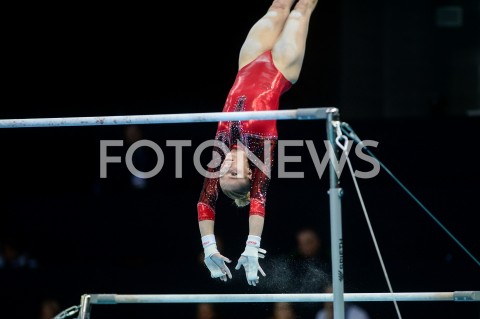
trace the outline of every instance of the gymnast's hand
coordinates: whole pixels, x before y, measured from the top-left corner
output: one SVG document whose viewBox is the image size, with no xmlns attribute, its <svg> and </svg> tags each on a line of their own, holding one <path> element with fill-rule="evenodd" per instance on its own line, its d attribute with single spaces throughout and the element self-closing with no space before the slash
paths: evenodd
<svg viewBox="0 0 480 319">
<path fill-rule="evenodd" d="M 258 259 L 265 257 L 266 250 L 260 248 L 260 237 L 256 236 L 248 236 L 247 244 L 244 251 L 241 255 L 235 268 L 237 271 L 243 266 L 245 270 L 247 281 L 249 285 L 257 286 L 256 285 L 259 281 L 258 271 L 264 276 L 267 276 L 259 264 Z"/>
<path fill-rule="evenodd" d="M 226 262 L 231 264 L 231 260 L 217 252 L 217 253 L 205 258 L 204 262 L 210 271 L 212 279 L 213 278 L 221 278 L 219 279 L 225 282 L 227 281 L 227 276 L 229 277 L 228 278 L 232 279 L 232 275 L 229 269 L 225 263 Z"/>
<path fill-rule="evenodd" d="M 210 272 L 212 278 L 219 278 L 226 283 L 227 277 L 231 279 L 233 278 L 229 269 L 225 263 L 231 263 L 231 260 L 225 257 L 218 252 L 216 244 L 211 244 L 204 248 L 205 257 L 204 262 Z"/>
</svg>

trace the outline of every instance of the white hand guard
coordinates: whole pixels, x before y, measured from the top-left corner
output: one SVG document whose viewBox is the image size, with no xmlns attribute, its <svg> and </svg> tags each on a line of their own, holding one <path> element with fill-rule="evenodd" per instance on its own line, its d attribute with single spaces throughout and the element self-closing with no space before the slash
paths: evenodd
<svg viewBox="0 0 480 319">
<path fill-rule="evenodd" d="M 204 256 L 205 254 L 204 262 L 210 272 L 212 278 L 219 278 L 223 281 L 227 281 L 227 275 L 231 280 L 232 276 L 231 273 L 225 262 L 229 263 L 232 261 L 227 258 L 221 255 L 218 251 L 214 235 L 207 235 L 202 237 L 202 244 L 204 248 Z"/>
<path fill-rule="evenodd" d="M 245 250 L 241 255 L 235 268 L 237 271 L 243 266 L 245 270 L 246 274 L 246 278 L 249 285 L 255 286 L 259 281 L 258 270 L 263 276 L 267 276 L 261 267 L 258 262 L 258 258 L 264 258 L 265 256 L 266 250 L 260 248 L 260 242 L 261 238 L 258 236 L 249 235 L 247 241 L 246 245 Z"/>
</svg>

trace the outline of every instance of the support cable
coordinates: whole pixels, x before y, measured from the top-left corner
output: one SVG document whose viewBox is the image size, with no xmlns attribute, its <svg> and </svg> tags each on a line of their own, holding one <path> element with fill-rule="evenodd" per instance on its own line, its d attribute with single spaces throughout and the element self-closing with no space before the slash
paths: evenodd
<svg viewBox="0 0 480 319">
<path fill-rule="evenodd" d="M 351 162 L 348 155 L 348 145 L 349 141 L 347 137 L 343 135 L 340 127 L 340 123 L 337 123 L 337 134 L 336 143 L 340 149 L 342 149 L 346 157 L 347 163 L 358 195 L 366 220 L 379 260 L 390 292 L 392 297 L 397 314 L 399 319 L 403 319 L 402 318 L 398 305 L 397 301 L 394 295 L 393 289 L 391 284 L 389 278 L 382 256 L 374 233 L 373 228 L 370 221 L 365 204 L 360 191 Z"/>
<path fill-rule="evenodd" d="M 365 151 L 380 164 L 380 165 L 392 178 L 395 182 L 399 184 L 402 189 L 419 205 L 451 238 L 468 256 L 472 258 L 475 263 L 480 267 L 480 261 L 459 241 L 426 207 L 425 205 L 420 202 L 406 186 L 402 183 L 400 181 L 371 151 L 364 145 L 360 139 L 355 133 L 348 123 L 342 122 L 340 126 L 342 131 L 346 136 L 362 146 Z"/>
</svg>

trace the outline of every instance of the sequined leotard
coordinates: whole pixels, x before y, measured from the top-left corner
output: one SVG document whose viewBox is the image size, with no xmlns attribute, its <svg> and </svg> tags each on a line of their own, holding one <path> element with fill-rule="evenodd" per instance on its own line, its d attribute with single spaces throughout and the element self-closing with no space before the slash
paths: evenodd
<svg viewBox="0 0 480 319">
<path fill-rule="evenodd" d="M 223 112 L 278 110 L 280 96 L 289 89 L 292 85 L 279 71 L 273 64 L 271 51 L 267 51 L 238 71 L 234 84 L 227 97 Z M 273 162 L 273 157 L 278 138 L 275 120 L 252 120 L 248 121 L 231 121 L 218 123 L 215 139 L 225 144 L 230 150 L 237 146 L 237 140 L 247 147 L 260 161 L 264 162 L 264 141 L 270 142 L 270 163 L 265 163 L 271 166 Z M 249 214 L 264 216 L 265 212 L 266 195 L 270 179 L 262 171 L 256 163 L 249 162 L 252 172 L 252 176 L 250 192 L 250 203 Z M 203 186 L 199 200 L 197 204 L 198 220 L 215 220 L 215 204 L 218 198 L 219 184 L 218 178 L 210 178 L 206 177 Z M 222 162 L 226 155 L 220 150 L 216 150 L 221 156 Z M 217 172 L 221 167 L 217 167 L 208 171 Z"/>
</svg>

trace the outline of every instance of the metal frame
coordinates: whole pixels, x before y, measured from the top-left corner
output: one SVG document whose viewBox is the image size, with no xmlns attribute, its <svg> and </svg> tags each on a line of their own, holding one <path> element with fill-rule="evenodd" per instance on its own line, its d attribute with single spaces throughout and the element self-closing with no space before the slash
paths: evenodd
<svg viewBox="0 0 480 319">
<path fill-rule="evenodd" d="M 344 293 L 343 245 L 341 203 L 342 191 L 339 185 L 337 160 L 330 160 L 329 170 L 330 176 L 330 187 L 328 192 L 330 203 L 332 266 L 332 275 L 333 293 L 313 294 L 229 294 L 218 295 L 212 294 L 175 295 L 126 295 L 104 294 L 88 294 L 82 295 L 78 319 L 90 319 L 91 304 L 149 303 L 198 303 L 202 302 L 221 303 L 246 302 L 334 302 L 334 317 L 338 319 L 344 319 L 344 301 L 480 301 L 480 291 L 475 291 L 416 293 Z M 94 126 L 117 125 L 187 123 L 229 121 L 252 120 L 317 120 L 326 119 L 327 136 L 330 143 L 330 158 L 334 159 L 340 151 L 336 143 L 336 130 L 339 123 L 339 109 L 333 108 L 304 108 L 287 110 L 267 111 L 227 112 L 169 114 L 149 115 L 86 117 L 49 118 L 12 119 L 0 120 L 0 128 L 53 127 L 76 126 Z"/>
<path fill-rule="evenodd" d="M 148 304 L 177 303 L 241 303 L 306 302 L 335 302 L 335 298 L 334 293 L 299 293 L 295 294 L 187 294 L 149 294 L 139 295 L 117 294 L 86 294 L 82 295 L 78 319 L 90 319 L 90 311 L 93 304 L 100 305 L 127 304 L 137 304 L 141 303 Z M 444 301 L 467 302 L 480 301 L 480 291 L 457 291 L 453 292 L 419 292 L 393 293 L 344 293 L 342 300 L 349 302 L 369 302 L 396 301 Z"/>
<path fill-rule="evenodd" d="M 326 119 L 328 114 L 332 112 L 338 112 L 337 108 L 302 108 L 298 109 L 269 111 L 222 112 L 198 113 L 140 115 L 120 116 L 80 117 L 51 118 L 4 119 L 0 121 L 0 128 L 51 127 L 76 126 L 94 126 L 117 125 L 144 124 L 162 124 L 185 123 L 210 122 L 227 121 L 256 120 L 291 120 L 295 119 L 302 120 L 313 120 Z"/>
<path fill-rule="evenodd" d="M 116 304 L 139 303 L 243 303 L 250 302 L 260 303 L 267 302 L 271 303 L 276 302 L 334 302 L 335 298 L 333 293 L 298 293 L 294 294 L 190 294 L 157 294 L 134 295 L 122 294 L 96 294 L 84 295 L 82 298 L 86 301 L 88 295 L 88 304 Z M 395 300 L 402 301 L 480 301 L 480 291 L 457 291 L 453 292 L 427 292 L 383 293 L 344 293 L 344 299 L 348 302 L 366 302 L 389 301 Z"/>
</svg>

